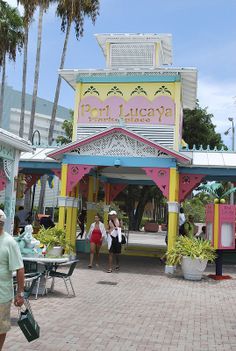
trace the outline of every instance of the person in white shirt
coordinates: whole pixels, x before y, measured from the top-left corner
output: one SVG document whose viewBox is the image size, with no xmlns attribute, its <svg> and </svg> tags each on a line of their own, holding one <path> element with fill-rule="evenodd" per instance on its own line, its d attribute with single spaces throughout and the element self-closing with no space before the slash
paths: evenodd
<svg viewBox="0 0 236 351">
<path fill-rule="evenodd" d="M 87 238 L 90 242 L 90 261 L 88 267 L 88 268 L 92 268 L 93 266 L 93 261 L 95 252 L 96 254 L 96 265 L 98 268 L 99 262 L 99 252 L 102 245 L 103 239 L 105 236 L 106 238 L 106 232 L 104 224 L 100 221 L 100 219 L 99 215 L 95 215 L 95 222 L 91 224 L 87 237 Z"/>
<path fill-rule="evenodd" d="M 179 227 L 185 223 L 186 219 L 184 212 L 184 210 L 181 206 L 179 214 Z"/>
</svg>

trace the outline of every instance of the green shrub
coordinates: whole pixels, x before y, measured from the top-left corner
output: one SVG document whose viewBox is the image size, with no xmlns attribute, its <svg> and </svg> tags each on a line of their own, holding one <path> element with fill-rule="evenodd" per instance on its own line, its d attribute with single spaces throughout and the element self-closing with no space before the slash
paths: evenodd
<svg viewBox="0 0 236 351">
<path fill-rule="evenodd" d="M 66 234 L 65 230 L 61 229 L 58 229 L 57 227 L 45 229 L 43 226 L 35 236 L 36 239 L 40 241 L 40 243 L 46 246 L 48 250 L 49 250 L 56 246 L 60 246 L 64 248 L 67 253 L 73 251 L 73 248 L 69 241 L 66 238 Z"/>
<path fill-rule="evenodd" d="M 216 251 L 211 245 L 210 241 L 196 238 L 194 237 L 180 236 L 177 240 L 175 245 L 172 249 L 168 250 L 166 254 L 167 258 L 167 264 L 173 266 L 181 263 L 183 255 L 189 257 L 193 259 L 199 259 L 203 260 L 207 259 L 208 261 L 213 262 L 216 257 Z"/>
</svg>

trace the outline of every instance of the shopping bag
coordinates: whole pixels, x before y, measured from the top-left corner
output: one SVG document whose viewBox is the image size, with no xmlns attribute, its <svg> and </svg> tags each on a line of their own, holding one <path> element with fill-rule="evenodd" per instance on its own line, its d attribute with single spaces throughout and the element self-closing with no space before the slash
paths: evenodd
<svg viewBox="0 0 236 351">
<path fill-rule="evenodd" d="M 32 314 L 27 308 L 25 311 L 21 311 L 20 314 L 18 321 L 18 324 L 23 333 L 28 341 L 29 342 L 30 342 L 40 337 L 40 328 L 38 324 L 35 320 Z"/>
</svg>

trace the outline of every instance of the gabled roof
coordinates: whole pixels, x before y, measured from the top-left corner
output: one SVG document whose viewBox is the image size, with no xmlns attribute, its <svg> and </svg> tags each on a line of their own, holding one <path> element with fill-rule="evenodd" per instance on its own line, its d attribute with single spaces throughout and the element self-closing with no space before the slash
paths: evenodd
<svg viewBox="0 0 236 351">
<path fill-rule="evenodd" d="M 61 147 L 54 151 L 48 153 L 48 157 L 50 157 L 57 160 L 63 157 L 63 155 L 69 153 L 78 148 L 84 145 L 97 140 L 101 139 L 106 136 L 115 133 L 120 133 L 128 136 L 158 150 L 174 158 L 181 163 L 190 163 L 190 158 L 175 151 L 169 149 L 151 141 L 142 137 L 131 131 L 121 127 L 113 127 L 94 135 L 80 141 L 76 141 L 62 147 Z"/>
<path fill-rule="evenodd" d="M 43 162 L 41 163 L 48 162 L 56 162 L 46 155 L 49 153 L 51 153 L 59 148 L 56 146 L 55 148 L 55 146 L 53 147 L 38 147 L 33 150 L 30 152 L 23 152 L 20 157 L 20 161 L 29 162 Z"/>
<path fill-rule="evenodd" d="M 4 129 L 0 128 L 0 141 L 1 141 L 6 144 L 11 146 L 16 149 L 22 151 L 32 151 L 33 149 L 32 144 L 24 139 Z"/>
</svg>

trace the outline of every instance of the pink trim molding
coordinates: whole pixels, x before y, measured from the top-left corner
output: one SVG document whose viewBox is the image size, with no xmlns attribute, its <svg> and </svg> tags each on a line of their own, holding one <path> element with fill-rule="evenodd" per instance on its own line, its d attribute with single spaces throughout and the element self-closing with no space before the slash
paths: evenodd
<svg viewBox="0 0 236 351">
<path fill-rule="evenodd" d="M 42 175 L 40 174 L 25 174 L 24 177 L 26 184 L 24 192 L 25 193 L 35 184 L 36 184 L 38 180 L 39 180 Z"/>
<path fill-rule="evenodd" d="M 83 165 L 71 164 L 69 165 L 68 166 L 67 185 L 66 189 L 67 195 L 73 189 L 84 176 L 84 175 L 89 173 L 90 171 L 94 166 L 87 165 Z"/>
<path fill-rule="evenodd" d="M 183 174 L 181 173 L 179 177 L 179 201 L 182 202 L 192 191 L 195 188 L 200 184 L 205 175 L 197 174 Z"/>
<path fill-rule="evenodd" d="M 111 185 L 110 194 L 110 202 L 111 202 L 124 190 L 127 186 L 127 184 L 113 184 L 115 185 Z"/>
<path fill-rule="evenodd" d="M 60 180 L 61 178 L 61 170 L 59 169 L 52 169 L 52 171 Z"/>
<path fill-rule="evenodd" d="M 147 175 L 148 176 L 152 179 L 161 191 L 166 198 L 168 199 L 169 195 L 169 183 L 170 173 L 170 169 L 166 168 L 143 168 Z"/>
<path fill-rule="evenodd" d="M 1 169 L 0 172 L 0 191 L 2 191 L 6 188 L 7 182 L 7 178 L 3 169 Z"/>
</svg>

